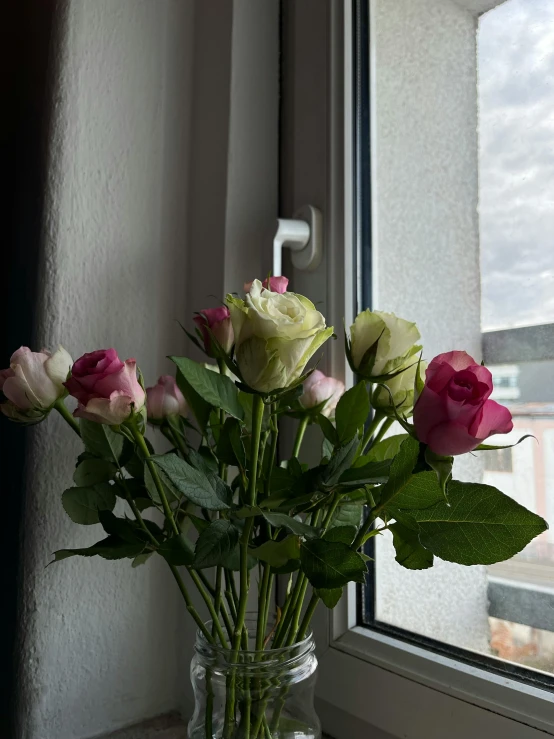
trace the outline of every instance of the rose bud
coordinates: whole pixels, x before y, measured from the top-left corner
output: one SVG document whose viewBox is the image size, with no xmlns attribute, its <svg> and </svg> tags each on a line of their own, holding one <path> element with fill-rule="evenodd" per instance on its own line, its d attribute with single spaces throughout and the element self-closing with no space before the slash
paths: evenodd
<svg viewBox="0 0 554 739">
<path fill-rule="evenodd" d="M 0 389 L 9 402 L 0 406 L 2 412 L 13 420 L 35 422 L 41 420 L 54 403 L 66 393 L 63 384 L 66 379 L 72 364 L 72 359 L 65 349 L 60 347 L 52 355 L 49 351 L 33 352 L 27 347 L 21 347 L 11 357 L 10 368 L 0 372 Z"/>
<path fill-rule="evenodd" d="M 283 276 L 268 277 L 263 281 L 262 286 L 272 292 L 281 294 L 287 292 L 287 290 L 289 279 Z M 247 295 L 249 293 L 254 282 L 244 283 L 244 291 Z"/>
<path fill-rule="evenodd" d="M 407 364 L 407 360 L 422 348 L 416 344 L 420 337 L 416 324 L 402 319 L 391 313 L 366 310 L 359 314 L 351 328 L 350 361 L 353 370 L 367 380 L 394 373 L 400 367 Z"/>
<path fill-rule="evenodd" d="M 288 292 L 280 294 L 263 288 L 260 280 L 254 280 L 250 293 L 246 295 L 244 301 L 229 294 L 225 300 L 230 309 L 235 338 L 235 356 L 242 378 L 249 387 L 261 393 L 270 393 L 275 390 L 288 387 L 299 379 L 308 361 L 319 348 L 333 334 L 333 329 L 327 327 L 323 316 L 307 298 Z"/>
<path fill-rule="evenodd" d="M 319 411 L 323 416 L 329 417 L 333 416 L 338 402 L 345 391 L 345 386 L 343 382 L 332 377 L 327 376 L 319 370 L 315 370 L 303 383 L 303 393 L 299 398 L 299 402 L 305 409 L 309 409 L 325 404 Z"/>
<path fill-rule="evenodd" d="M 187 413 L 187 405 L 185 399 L 176 382 L 172 376 L 167 375 L 160 376 L 156 385 L 151 387 L 146 388 L 146 396 L 147 416 L 149 420 L 155 421 L 159 421 L 171 416 L 181 416 L 185 417 Z"/>
<path fill-rule="evenodd" d="M 201 333 L 204 343 L 206 353 L 211 357 L 215 357 L 216 355 L 212 346 L 212 338 L 210 332 L 222 348 L 224 352 L 228 354 L 231 350 L 234 343 L 234 334 L 229 310 L 227 306 L 223 306 L 213 309 L 204 309 L 193 319 Z"/>
<path fill-rule="evenodd" d="M 395 376 L 376 386 L 371 399 L 372 406 L 394 419 L 397 413 L 406 417 L 412 415 L 416 395 L 415 388 L 416 375 L 418 368 L 418 361 L 417 357 L 412 357 L 406 367 L 397 369 L 396 372 L 402 371 Z M 419 364 L 419 376 L 422 381 L 427 364 L 421 360 Z"/>
<path fill-rule="evenodd" d="M 74 414 L 77 417 L 110 425 L 120 425 L 133 414 L 141 410 L 145 403 L 145 393 L 137 379 L 136 362 L 133 358 L 122 362 L 113 348 L 85 354 L 73 364 L 71 377 L 64 383 L 69 393 L 78 400 L 79 405 Z"/>
<path fill-rule="evenodd" d="M 433 359 L 426 371 L 426 382 L 414 408 L 414 425 L 419 440 L 429 446 L 432 451 L 441 456 L 459 455 L 473 450 L 491 435 L 509 433 L 513 427 L 511 414 L 508 409 L 489 399 L 493 386 L 491 373 L 463 351 L 453 351 L 439 355 Z"/>
</svg>

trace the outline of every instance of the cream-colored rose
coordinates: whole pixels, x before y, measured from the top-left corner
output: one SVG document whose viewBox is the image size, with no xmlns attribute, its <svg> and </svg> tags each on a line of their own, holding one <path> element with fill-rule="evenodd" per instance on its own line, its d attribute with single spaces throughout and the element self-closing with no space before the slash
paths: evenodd
<svg viewBox="0 0 554 739">
<path fill-rule="evenodd" d="M 65 394 L 63 384 L 73 363 L 72 359 L 65 349 L 61 346 L 52 354 L 46 350 L 39 352 L 33 352 L 27 347 L 22 347 L 13 354 L 10 361 L 10 368 L 0 373 L 0 389 L 9 401 L 13 403 L 16 408 L 22 411 L 37 410 L 45 410 L 51 407 L 58 398 Z"/>
<path fill-rule="evenodd" d="M 372 395 L 372 403 L 373 407 L 392 417 L 396 416 L 393 406 L 398 414 L 408 417 L 413 413 L 414 404 L 416 396 L 416 376 L 418 369 L 418 358 L 413 356 L 403 370 L 402 366 L 396 370 L 399 374 L 376 387 Z M 422 361 L 419 364 L 419 378 L 422 385 L 425 377 L 426 362 Z"/>
<path fill-rule="evenodd" d="M 401 366 L 407 364 L 407 360 L 422 348 L 416 344 L 420 337 L 416 324 L 397 317 L 395 314 L 378 311 L 372 311 L 368 309 L 357 316 L 354 323 L 351 327 L 350 346 L 351 363 L 354 370 L 360 375 L 369 379 L 393 373 Z"/>
<path fill-rule="evenodd" d="M 244 382 L 257 392 L 266 393 L 290 386 L 300 377 L 308 361 L 322 344 L 333 334 L 333 328 L 326 328 L 324 317 L 306 297 L 292 293 L 276 293 L 263 288 L 259 280 L 255 279 L 244 301 L 228 294 L 226 302 L 230 310 L 235 339 L 235 356 Z"/>
</svg>

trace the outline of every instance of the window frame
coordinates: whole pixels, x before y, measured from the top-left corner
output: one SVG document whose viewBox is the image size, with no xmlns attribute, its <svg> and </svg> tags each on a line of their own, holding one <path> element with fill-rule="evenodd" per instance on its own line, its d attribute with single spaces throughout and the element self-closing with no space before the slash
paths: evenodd
<svg viewBox="0 0 554 739">
<path fill-rule="evenodd" d="M 324 729 L 338 739 L 361 739 L 371 730 L 376 738 L 405 737 L 412 739 L 443 739 L 447 731 L 450 739 L 466 739 L 470 731 L 478 731 L 480 736 L 501 734 L 506 739 L 535 739 L 546 734 L 554 736 L 551 693 L 537 686 L 520 682 L 387 634 L 358 625 L 356 585 L 350 584 L 346 596 L 332 612 L 320 608 L 313 623 L 320 663 L 317 697 Z M 326 236 L 324 263 L 316 273 L 294 275 L 295 288 L 308 294 L 326 289 L 325 306 L 328 319 L 341 329 L 344 314 L 347 326 L 353 316 L 360 287 L 355 285 L 356 265 L 363 257 L 359 223 L 352 211 L 355 192 L 353 184 L 356 180 L 355 159 L 357 129 L 352 116 L 356 85 L 352 31 L 358 6 L 371 0 L 354 0 L 340 3 L 327 2 L 328 26 L 316 30 L 325 34 L 328 47 L 327 85 L 327 126 L 322 126 L 320 135 L 325 136 L 327 162 L 312 173 L 312 182 L 317 193 L 323 169 L 326 179 L 326 203 L 313 202 L 324 211 Z M 302 35 L 311 9 L 316 10 L 313 0 L 305 0 L 289 13 L 302 15 L 295 29 L 294 52 L 297 64 L 308 63 L 312 48 L 322 41 Z M 331 344 L 324 362 L 325 370 L 352 382 L 340 340 Z M 281 187 L 281 206 L 286 203 L 284 213 L 303 204 L 297 200 L 299 190 L 305 198 L 309 181 L 304 172 L 302 186 L 286 177 Z M 373 198 L 376 190 L 374 164 L 371 160 Z M 281 155 L 286 157 L 296 149 L 293 141 Z M 295 90 L 295 101 L 308 92 L 300 87 Z M 373 55 L 372 30 L 370 25 L 369 56 Z M 483 4 L 493 6 L 492 0 L 483 0 Z M 466 0 L 449 0 L 463 5 Z M 284 98 L 290 93 L 284 85 Z M 356 243 L 356 249 L 345 248 Z"/>
</svg>

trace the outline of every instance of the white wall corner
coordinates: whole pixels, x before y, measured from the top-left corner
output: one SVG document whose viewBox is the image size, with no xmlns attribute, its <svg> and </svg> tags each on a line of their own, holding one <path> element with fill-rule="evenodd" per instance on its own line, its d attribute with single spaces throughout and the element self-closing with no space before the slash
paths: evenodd
<svg viewBox="0 0 554 739">
<path fill-rule="evenodd" d="M 508 0 L 452 0 L 454 3 L 467 10 L 473 15 L 477 17 L 491 10 L 507 1 Z"/>
</svg>

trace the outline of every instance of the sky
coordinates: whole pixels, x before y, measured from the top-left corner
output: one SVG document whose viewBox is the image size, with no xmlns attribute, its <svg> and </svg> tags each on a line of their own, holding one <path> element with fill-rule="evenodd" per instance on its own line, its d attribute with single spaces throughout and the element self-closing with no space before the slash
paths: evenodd
<svg viewBox="0 0 554 739">
<path fill-rule="evenodd" d="M 482 324 L 484 330 L 554 322 L 554 0 L 510 0 L 481 17 L 478 36 L 479 94 L 480 118 L 480 207 L 482 294 Z"/>
</svg>

